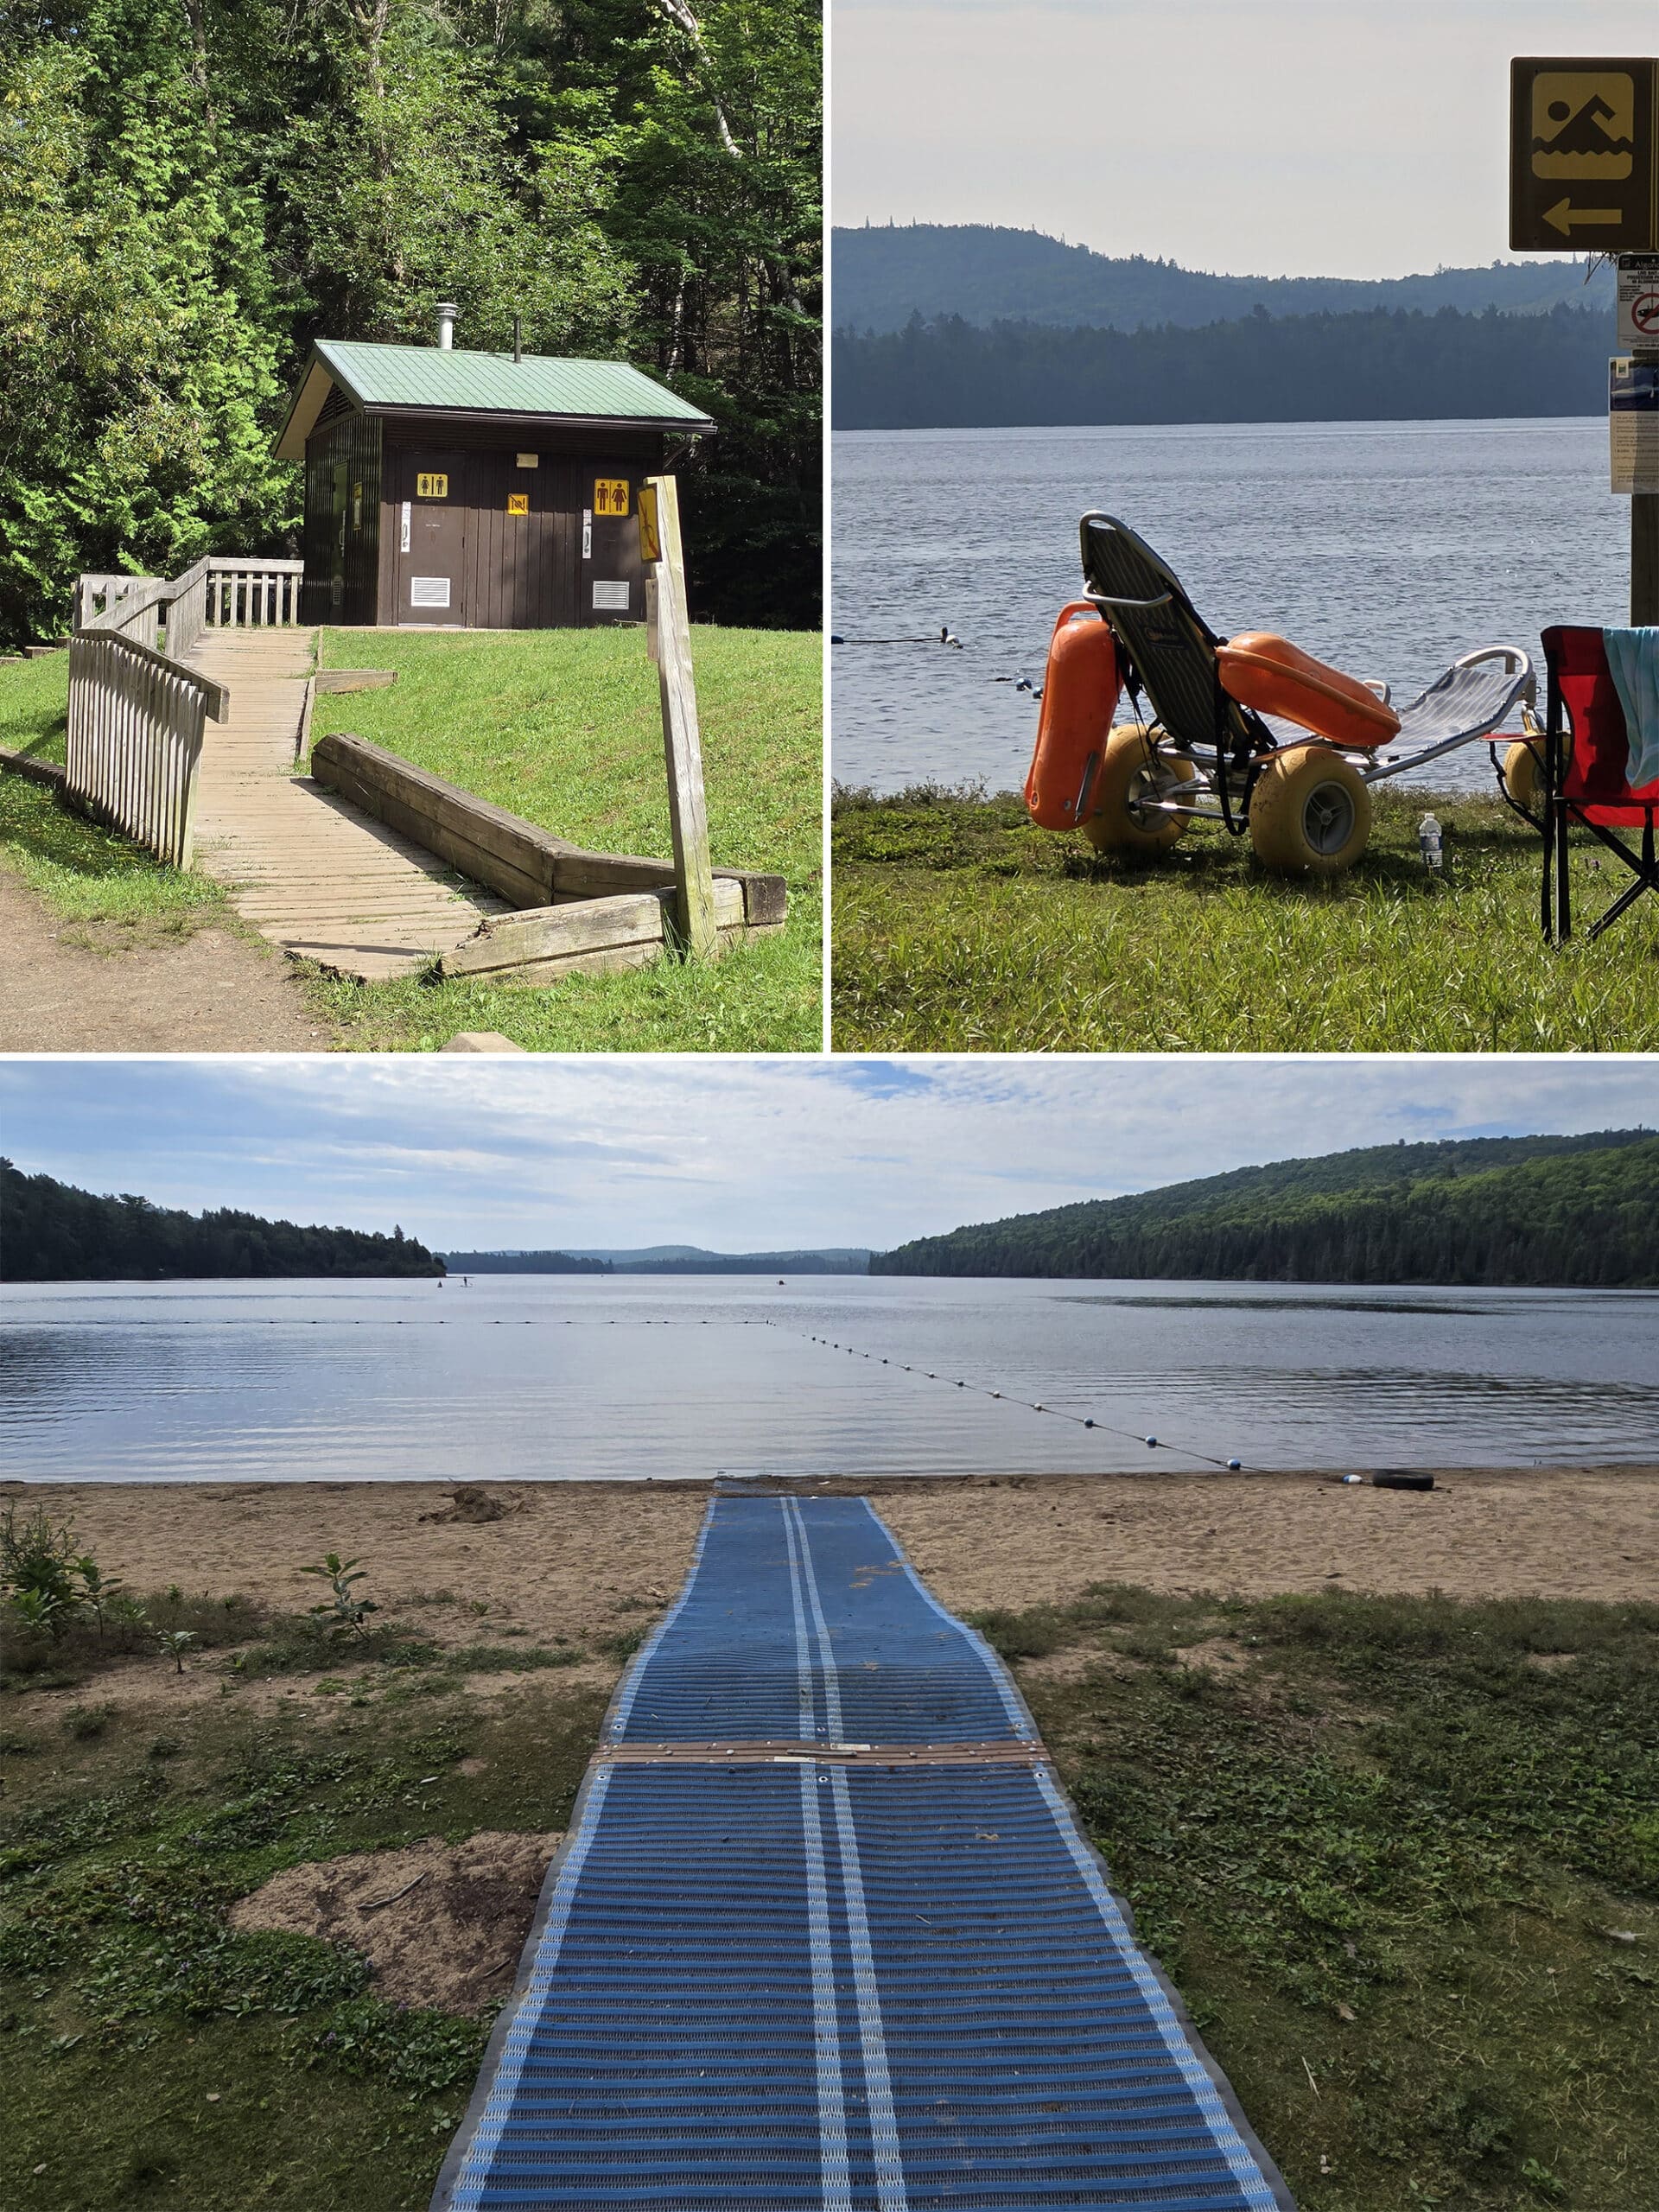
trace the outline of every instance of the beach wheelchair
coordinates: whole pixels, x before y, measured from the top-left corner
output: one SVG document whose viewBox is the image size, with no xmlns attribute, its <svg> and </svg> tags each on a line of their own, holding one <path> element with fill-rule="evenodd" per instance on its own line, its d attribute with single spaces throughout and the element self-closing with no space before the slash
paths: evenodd
<svg viewBox="0 0 1659 2212">
<path fill-rule="evenodd" d="M 1232 836 L 1248 835 L 1260 862 L 1277 871 L 1328 878 L 1348 869 L 1365 849 L 1371 826 L 1370 787 L 1463 746 L 1485 739 L 1505 801 L 1534 823 L 1543 732 L 1533 714 L 1537 690 L 1530 657 L 1515 645 L 1489 646 L 1466 654 L 1402 709 L 1394 709 L 1387 683 L 1352 678 L 1268 632 L 1221 638 L 1202 620 L 1173 572 L 1138 535 L 1113 516 L 1091 512 L 1080 521 L 1084 594 L 1062 609 L 1051 638 L 1039 729 L 1024 797 L 1032 819 L 1048 830 L 1079 829 L 1096 849 L 1155 855 L 1173 846 L 1194 820 L 1218 820 Z M 1524 716 L 1522 738 L 1498 741 L 1492 734 L 1517 706 Z M 1127 692 L 1134 719 L 1114 722 L 1120 698 Z"/>
</svg>

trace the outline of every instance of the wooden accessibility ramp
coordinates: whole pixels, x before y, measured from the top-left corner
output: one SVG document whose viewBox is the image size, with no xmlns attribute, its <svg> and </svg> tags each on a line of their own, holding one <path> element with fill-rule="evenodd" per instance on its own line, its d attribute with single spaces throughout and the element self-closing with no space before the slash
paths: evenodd
<svg viewBox="0 0 1659 2212">
<path fill-rule="evenodd" d="M 619 1689 L 466 2119 L 438 2180 L 432 2212 L 1294 2212 L 1294 2202 L 1167 1982 L 1140 1946 L 1007 1670 L 987 1643 L 934 1600 L 863 1498 L 715 1497 L 684 1591 L 632 1662 Z"/>
<path fill-rule="evenodd" d="M 227 886 L 237 910 L 275 944 L 334 972 L 371 982 L 419 973 L 474 934 L 482 918 L 510 911 L 505 899 L 467 880 L 436 855 L 296 772 L 296 749 L 317 632 L 308 628 L 274 626 L 206 628 L 188 656 L 188 664 L 230 691 L 229 719 L 207 725 L 202 752 L 195 821 L 197 866 Z"/>
</svg>

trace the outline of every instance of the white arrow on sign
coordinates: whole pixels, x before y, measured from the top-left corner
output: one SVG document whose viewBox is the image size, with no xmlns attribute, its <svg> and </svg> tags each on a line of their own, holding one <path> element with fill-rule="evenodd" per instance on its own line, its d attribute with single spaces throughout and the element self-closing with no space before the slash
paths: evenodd
<svg viewBox="0 0 1659 2212">
<path fill-rule="evenodd" d="M 1623 209 L 1573 208 L 1569 197 L 1565 197 L 1543 213 L 1542 219 L 1567 237 L 1574 226 L 1589 224 L 1604 225 L 1618 225 L 1623 219 Z"/>
</svg>

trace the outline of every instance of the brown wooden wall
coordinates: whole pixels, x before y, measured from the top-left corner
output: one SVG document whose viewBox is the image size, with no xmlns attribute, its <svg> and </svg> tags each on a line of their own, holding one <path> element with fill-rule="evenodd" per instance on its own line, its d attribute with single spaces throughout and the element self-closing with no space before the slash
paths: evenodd
<svg viewBox="0 0 1659 2212">
<path fill-rule="evenodd" d="M 644 620 L 643 573 L 638 550 L 638 492 L 644 479 L 662 467 L 664 441 L 659 433 L 578 431 L 557 424 L 464 425 L 441 416 L 384 419 L 376 607 L 380 624 L 431 622 L 479 627 L 588 626 Z M 402 503 L 410 501 L 419 539 L 416 474 L 429 465 L 450 475 L 448 505 L 458 517 L 464 543 L 448 610 L 424 610 L 410 606 L 408 585 L 419 550 L 402 550 Z M 593 508 L 594 482 L 599 477 L 628 482 L 627 517 L 593 516 L 589 556 L 583 557 L 583 510 Z M 626 607 L 594 607 L 594 581 L 627 587 Z M 512 515 L 507 504 L 514 493 L 527 499 L 528 514 Z M 538 456 L 534 468 L 517 465 L 520 452 Z"/>
</svg>

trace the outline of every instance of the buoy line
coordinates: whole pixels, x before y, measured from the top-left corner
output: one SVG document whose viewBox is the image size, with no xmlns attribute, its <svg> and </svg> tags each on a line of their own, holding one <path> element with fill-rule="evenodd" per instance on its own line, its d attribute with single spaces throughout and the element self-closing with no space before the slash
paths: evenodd
<svg viewBox="0 0 1659 2212">
<path fill-rule="evenodd" d="M 1170 1451 L 1228 1471 L 1243 1471 L 1243 1462 L 1237 1458 L 1218 1459 L 1211 1454 L 1150 1434 L 1123 1428 L 1097 1417 L 1077 1414 L 1041 1402 L 1027 1401 L 1013 1393 L 948 1376 L 914 1365 L 803 1332 L 791 1332 L 819 1346 L 899 1368 L 900 1371 L 944 1382 L 951 1387 L 1070 1422 L 1084 1429 L 1097 1429 L 1142 1444 L 1150 1449 Z"/>
<path fill-rule="evenodd" d="M 1223 1459 L 1149 1433 L 1129 1430 L 1097 1417 L 1077 1414 L 1044 1402 L 1027 1401 L 1013 1393 L 950 1377 L 883 1356 L 800 1331 L 786 1331 L 804 1341 L 924 1377 L 995 1401 L 1070 1422 L 1086 1430 L 1097 1430 L 1141 1444 L 1152 1450 L 1166 1450 L 1227 1471 L 1244 1471 L 1244 1463 L 1237 1458 Z M 487 1326 L 536 1326 L 539 1321 L 548 1325 L 579 1325 L 570 1316 L 546 1316 L 505 1322 L 499 1317 L 488 1317 Z M 707 1317 L 639 1317 L 633 1325 L 665 1326 L 715 1325 Z M 254 1325 L 326 1325 L 317 1319 L 288 1320 L 268 1317 L 249 1317 Z M 736 1325 L 781 1326 L 770 1318 L 736 1317 Z M 354 1316 L 350 1325 L 385 1325 L 385 1322 L 365 1321 Z M 631 1325 L 607 1316 L 603 1325 L 614 1326 Z M 393 1316 L 393 1325 L 423 1325 Z M 103 1325 L 124 1326 L 135 1325 L 112 1321 Z M 160 1317 L 156 1317 L 156 1325 L 167 1325 Z M 445 1325 L 441 1319 L 426 1325 Z M 146 1325 L 149 1316 L 136 1325 Z M 221 1321 L 210 1325 L 228 1325 Z"/>
</svg>

